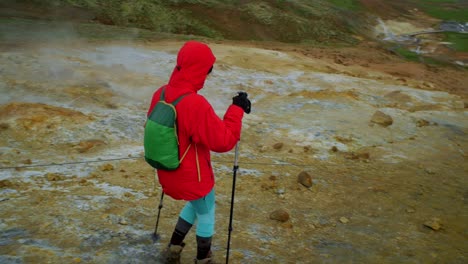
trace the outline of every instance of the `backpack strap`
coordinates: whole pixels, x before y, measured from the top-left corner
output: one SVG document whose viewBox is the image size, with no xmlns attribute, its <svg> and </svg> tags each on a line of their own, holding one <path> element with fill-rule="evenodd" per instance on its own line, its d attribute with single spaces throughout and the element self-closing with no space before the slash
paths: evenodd
<svg viewBox="0 0 468 264">
<path fill-rule="evenodd" d="M 185 94 L 184 94 L 179 97 L 171 103 L 174 107 L 175 106 L 186 96 L 190 94 L 191 93 L 187 93 Z M 165 85 L 162 89 L 160 96 L 160 101 L 165 101 L 165 90 L 166 86 Z"/>
<path fill-rule="evenodd" d="M 162 89 L 162 91 L 160 95 L 160 101 L 165 101 L 165 90 L 166 86 L 165 85 Z"/>
</svg>

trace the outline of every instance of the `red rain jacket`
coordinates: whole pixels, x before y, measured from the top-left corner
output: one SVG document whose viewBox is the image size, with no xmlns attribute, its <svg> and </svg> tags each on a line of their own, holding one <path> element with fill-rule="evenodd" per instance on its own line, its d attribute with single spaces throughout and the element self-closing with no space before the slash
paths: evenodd
<svg viewBox="0 0 468 264">
<path fill-rule="evenodd" d="M 230 151 L 240 139 L 242 120 L 244 112 L 240 106 L 230 105 L 222 120 L 217 116 L 209 102 L 202 96 L 196 93 L 203 87 L 209 71 L 216 59 L 209 47 L 205 44 L 194 41 L 188 41 L 180 50 L 177 57 L 177 64 L 166 87 L 165 98 L 166 102 L 172 102 L 182 95 L 187 94 L 176 106 L 180 158 L 187 152 L 179 168 L 173 171 L 157 170 L 159 181 L 165 193 L 175 199 L 191 201 L 206 196 L 214 186 L 215 180 L 210 157 L 210 151 L 221 152 Z M 151 105 L 148 111 L 149 115 L 160 97 L 161 87 L 153 95 Z"/>
</svg>

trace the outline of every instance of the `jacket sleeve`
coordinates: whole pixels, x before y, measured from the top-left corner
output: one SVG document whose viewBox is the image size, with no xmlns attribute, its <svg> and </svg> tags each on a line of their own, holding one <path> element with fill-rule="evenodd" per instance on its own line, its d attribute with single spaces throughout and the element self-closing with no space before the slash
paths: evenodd
<svg viewBox="0 0 468 264">
<path fill-rule="evenodd" d="M 197 102 L 199 106 L 195 112 L 196 116 L 194 119 L 196 119 L 195 125 L 192 136 L 193 143 L 201 143 L 209 147 L 210 151 L 221 152 L 226 152 L 231 150 L 240 139 L 243 114 L 244 114 L 243 109 L 238 106 L 230 105 L 226 111 L 223 119 L 219 118 L 211 106 L 206 99 L 200 96 Z"/>
</svg>

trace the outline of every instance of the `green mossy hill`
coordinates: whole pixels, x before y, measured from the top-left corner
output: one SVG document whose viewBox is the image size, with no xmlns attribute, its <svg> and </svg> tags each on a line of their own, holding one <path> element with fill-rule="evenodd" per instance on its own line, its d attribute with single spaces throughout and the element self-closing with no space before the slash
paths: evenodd
<svg viewBox="0 0 468 264">
<path fill-rule="evenodd" d="M 366 23 L 364 14 L 357 15 L 359 11 L 358 5 L 354 4 L 352 9 L 335 5 L 332 1 L 320 0 L 312 1 L 302 0 L 294 1 L 278 0 L 260 1 L 220 0 L 47 0 L 4 0 L 0 5 L 0 9 L 7 7 L 11 10 L 16 9 L 15 15 L 30 18 L 31 10 L 35 10 L 41 17 L 35 18 L 58 19 L 81 19 L 89 22 L 120 26 L 141 28 L 159 32 L 189 35 L 195 35 L 219 39 L 244 40 L 263 40 L 299 43 L 301 42 L 327 44 L 352 44 L 357 42 L 356 37 L 361 31 Z M 357 1 L 347 1 L 347 5 L 352 2 Z M 5 17 L 4 12 L 0 16 Z"/>
</svg>

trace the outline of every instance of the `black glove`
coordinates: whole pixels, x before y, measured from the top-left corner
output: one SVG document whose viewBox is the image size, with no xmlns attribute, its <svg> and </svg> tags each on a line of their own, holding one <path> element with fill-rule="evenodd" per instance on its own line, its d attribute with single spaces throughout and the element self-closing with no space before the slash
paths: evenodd
<svg viewBox="0 0 468 264">
<path fill-rule="evenodd" d="M 238 92 L 238 96 L 237 94 L 234 98 L 233 96 L 233 104 L 238 106 L 242 108 L 243 109 L 245 113 L 249 114 L 251 110 L 251 103 L 249 99 L 247 98 L 248 96 L 249 95 L 245 92 Z"/>
</svg>

